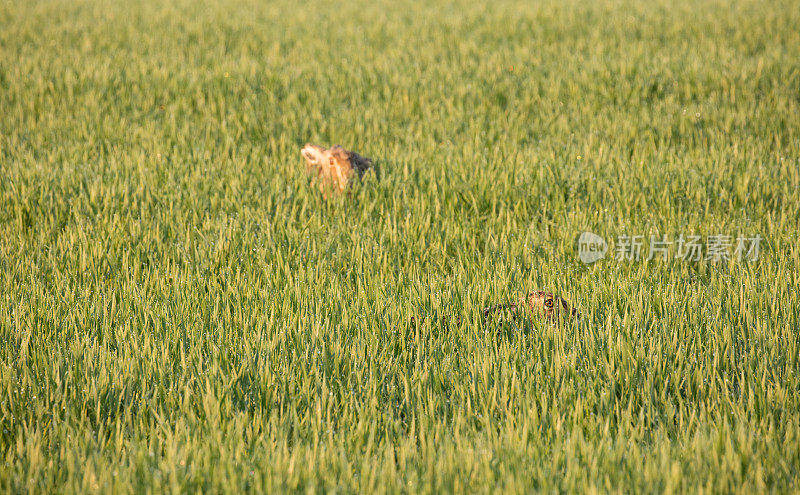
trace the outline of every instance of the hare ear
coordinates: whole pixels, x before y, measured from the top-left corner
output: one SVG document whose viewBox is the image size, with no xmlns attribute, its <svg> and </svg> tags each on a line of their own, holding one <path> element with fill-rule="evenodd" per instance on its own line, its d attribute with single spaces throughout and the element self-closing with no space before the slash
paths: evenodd
<svg viewBox="0 0 800 495">
<path fill-rule="evenodd" d="M 317 156 L 317 151 L 314 146 L 308 143 L 300 150 L 305 159 L 310 163 L 316 163 L 318 159 Z"/>
</svg>

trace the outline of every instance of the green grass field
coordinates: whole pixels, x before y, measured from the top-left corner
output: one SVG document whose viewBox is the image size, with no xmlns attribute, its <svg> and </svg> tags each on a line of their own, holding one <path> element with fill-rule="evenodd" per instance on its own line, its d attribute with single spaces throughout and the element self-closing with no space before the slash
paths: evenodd
<svg viewBox="0 0 800 495">
<path fill-rule="evenodd" d="M 304 8 L 286 0 L 137 1 L 0 1 L 0 491 L 37 493 L 306 491 L 381 492 L 499 491 L 524 492 L 799 492 L 800 481 L 800 3 L 796 1 L 524 2 L 314 1 Z M 762 236 L 756 261 L 617 261 L 613 246 L 620 235 L 692 235 Z M 376 169 L 346 197 L 324 201 L 308 183 L 299 149 L 306 142 L 345 145 L 375 159 Z M 582 318 L 557 325 L 482 321 L 482 308 L 537 288 L 553 289 L 578 307 Z M 587 266 L 578 259 L 578 235 L 588 230 L 612 244 L 607 258 Z M 441 325 L 442 314 L 461 314 L 462 324 Z"/>
</svg>

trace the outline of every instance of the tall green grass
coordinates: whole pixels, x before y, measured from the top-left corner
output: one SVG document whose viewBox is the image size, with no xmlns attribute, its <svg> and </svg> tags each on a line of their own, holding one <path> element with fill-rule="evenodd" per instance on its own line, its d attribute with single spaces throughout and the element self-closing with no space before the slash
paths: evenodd
<svg viewBox="0 0 800 495">
<path fill-rule="evenodd" d="M 0 490 L 7 492 L 172 492 L 265 490 L 433 492 L 448 491 L 794 492 L 800 490 L 800 249 L 800 5 L 797 1 L 673 2 L 410 2 L 261 2 L 241 0 L 107 2 L 103 0 L 0 2 Z M 613 240 L 619 235 L 760 234 L 764 239 L 756 262 L 602 261 L 585 267 L 577 258 L 577 236 L 585 230 Z M 299 147 L 306 142 L 345 145 L 376 160 L 376 170 L 350 196 L 324 202 L 304 177 Z M 523 327 L 481 321 L 481 308 L 538 287 L 551 289 L 579 307 L 580 322 Z M 460 325 L 438 323 L 446 312 L 464 317 Z"/>
</svg>

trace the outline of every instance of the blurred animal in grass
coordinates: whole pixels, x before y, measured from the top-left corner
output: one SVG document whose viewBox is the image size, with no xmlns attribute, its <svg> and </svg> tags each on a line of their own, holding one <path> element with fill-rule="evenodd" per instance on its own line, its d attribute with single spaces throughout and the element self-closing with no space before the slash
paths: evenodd
<svg viewBox="0 0 800 495">
<path fill-rule="evenodd" d="M 502 322 L 502 316 L 510 313 L 513 318 L 526 317 L 531 321 L 535 320 L 542 320 L 555 324 L 560 321 L 579 317 L 577 310 L 561 297 L 550 292 L 539 290 L 529 293 L 522 299 L 494 305 L 484 308 L 483 313 L 484 320 L 495 314 L 499 314 Z M 459 315 L 447 314 L 445 315 L 433 315 L 419 318 L 411 316 L 411 324 L 415 325 L 426 319 L 442 326 L 459 325 L 463 322 Z"/>
<path fill-rule="evenodd" d="M 577 318 L 578 314 L 576 308 L 572 307 L 561 297 L 550 292 L 538 290 L 529 293 L 525 297 L 518 300 L 495 305 L 485 308 L 483 312 L 484 318 L 488 318 L 492 314 L 500 312 L 509 312 L 515 316 L 525 316 L 542 319 L 552 323 L 557 323 L 560 319 Z"/>
<path fill-rule="evenodd" d="M 360 180 L 373 164 L 371 159 L 348 150 L 338 145 L 328 149 L 317 145 L 307 144 L 300 150 L 307 163 L 306 172 L 317 184 L 326 200 L 329 194 L 342 194 L 356 177 Z"/>
</svg>

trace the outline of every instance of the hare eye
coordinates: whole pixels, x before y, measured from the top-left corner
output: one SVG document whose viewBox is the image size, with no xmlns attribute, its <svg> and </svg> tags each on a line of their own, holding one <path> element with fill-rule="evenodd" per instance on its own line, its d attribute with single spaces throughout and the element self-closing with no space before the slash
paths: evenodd
<svg viewBox="0 0 800 495">
<path fill-rule="evenodd" d="M 545 301 L 545 306 L 549 308 L 552 308 L 553 305 L 553 301 L 550 299 L 549 299 Z"/>
</svg>

